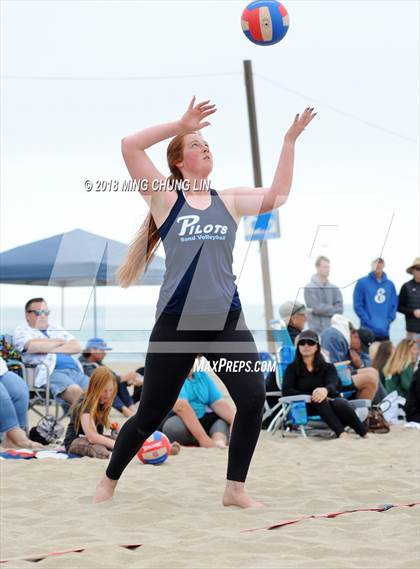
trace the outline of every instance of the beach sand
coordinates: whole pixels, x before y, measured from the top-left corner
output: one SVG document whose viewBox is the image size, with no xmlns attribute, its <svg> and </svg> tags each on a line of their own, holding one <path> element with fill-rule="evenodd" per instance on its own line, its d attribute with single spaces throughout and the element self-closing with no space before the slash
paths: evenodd
<svg viewBox="0 0 420 569">
<path fill-rule="evenodd" d="M 264 509 L 243 510 L 223 507 L 221 503 L 226 468 L 227 452 L 219 449 L 185 448 L 161 466 L 142 465 L 135 458 L 121 480 L 113 500 L 93 506 L 90 499 L 107 462 L 96 459 L 1 461 L 1 559 L 12 558 L 75 547 L 86 547 L 85 552 L 47 558 L 36 565 L 47 568 L 209 568 L 344 569 L 349 568 L 414 569 L 419 563 L 420 507 L 392 509 L 384 513 L 357 512 L 330 519 L 311 519 L 271 531 L 263 529 L 252 533 L 241 533 L 241 529 L 256 528 L 305 515 L 339 511 L 356 508 L 420 501 L 419 477 L 420 431 L 395 426 L 388 435 L 373 435 L 366 441 L 352 435 L 349 440 L 273 436 L 262 432 L 248 478 L 249 492 L 267 505 Z M 3 566 L 10 568 L 33 567 L 34 562 L 13 560 Z M 130 551 L 117 545 L 141 543 L 143 547 Z"/>
</svg>

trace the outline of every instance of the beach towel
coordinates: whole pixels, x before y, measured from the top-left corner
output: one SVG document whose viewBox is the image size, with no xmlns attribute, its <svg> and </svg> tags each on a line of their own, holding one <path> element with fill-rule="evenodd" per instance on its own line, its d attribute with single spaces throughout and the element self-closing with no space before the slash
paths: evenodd
<svg viewBox="0 0 420 569">
<path fill-rule="evenodd" d="M 13 460 L 18 459 L 24 459 L 26 460 L 35 458 L 40 459 L 52 458 L 55 459 L 64 459 L 81 458 L 77 454 L 67 453 L 63 451 L 46 450 L 34 451 L 30 449 L 6 449 L 2 452 L 0 452 L 0 459 L 6 460 L 11 459 Z"/>
</svg>

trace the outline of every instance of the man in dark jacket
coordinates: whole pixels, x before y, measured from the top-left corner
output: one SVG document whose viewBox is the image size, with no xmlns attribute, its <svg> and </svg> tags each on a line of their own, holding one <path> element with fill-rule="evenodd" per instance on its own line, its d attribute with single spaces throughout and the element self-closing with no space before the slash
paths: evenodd
<svg viewBox="0 0 420 569">
<path fill-rule="evenodd" d="M 409 388 L 407 395 L 405 406 L 406 417 L 407 421 L 420 423 L 420 366 L 413 375 L 412 381 Z"/>
<path fill-rule="evenodd" d="M 413 276 L 411 280 L 402 285 L 399 295 L 398 311 L 405 315 L 406 323 L 407 338 L 411 338 L 416 340 L 420 348 L 420 257 L 417 257 L 411 266 L 405 271 Z"/>
<path fill-rule="evenodd" d="M 372 271 L 365 277 L 358 280 L 354 289 L 353 298 L 354 310 L 360 320 L 360 327 L 367 328 L 375 334 L 375 341 L 380 341 L 389 340 L 389 331 L 391 323 L 395 320 L 398 301 L 396 290 L 393 282 L 389 279 L 384 271 L 385 261 L 381 258 L 376 258 L 372 264 Z"/>
</svg>

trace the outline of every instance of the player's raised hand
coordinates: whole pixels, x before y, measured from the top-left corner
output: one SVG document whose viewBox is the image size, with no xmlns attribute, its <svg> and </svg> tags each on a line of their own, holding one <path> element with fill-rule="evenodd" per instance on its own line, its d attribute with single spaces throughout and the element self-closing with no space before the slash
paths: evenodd
<svg viewBox="0 0 420 569">
<path fill-rule="evenodd" d="M 186 112 L 179 121 L 183 129 L 188 132 L 196 131 L 210 125 L 210 122 L 202 122 L 206 117 L 216 112 L 215 104 L 209 104 L 210 100 L 195 104 L 195 95 L 190 103 Z"/>
<path fill-rule="evenodd" d="M 287 132 L 285 136 L 285 139 L 294 143 L 298 137 L 303 131 L 306 127 L 313 119 L 317 113 L 314 113 L 314 108 L 306 108 L 304 112 L 301 115 L 297 114 L 292 125 Z"/>
</svg>

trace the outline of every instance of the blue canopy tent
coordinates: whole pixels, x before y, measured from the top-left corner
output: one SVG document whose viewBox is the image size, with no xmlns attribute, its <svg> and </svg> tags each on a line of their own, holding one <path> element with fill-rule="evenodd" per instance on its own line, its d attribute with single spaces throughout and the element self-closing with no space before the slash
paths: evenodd
<svg viewBox="0 0 420 569">
<path fill-rule="evenodd" d="M 62 288 L 61 318 L 63 323 L 64 309 L 64 288 L 72 286 L 93 286 L 94 330 L 94 335 L 97 336 L 97 315 L 96 286 L 117 286 L 116 274 L 127 253 L 128 245 L 80 229 L 76 229 L 71 231 L 40 240 L 0 253 L 0 284 L 19 284 L 53 286 L 58 286 Z M 135 284 L 140 285 L 159 285 L 162 281 L 165 268 L 164 258 L 155 255 L 144 274 Z"/>
</svg>

